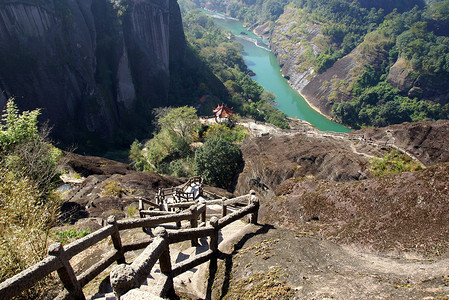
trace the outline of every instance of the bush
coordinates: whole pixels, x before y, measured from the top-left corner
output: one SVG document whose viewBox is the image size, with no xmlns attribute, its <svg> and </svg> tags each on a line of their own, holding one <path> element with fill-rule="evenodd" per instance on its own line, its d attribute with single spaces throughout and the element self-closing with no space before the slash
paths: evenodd
<svg viewBox="0 0 449 300">
<path fill-rule="evenodd" d="M 143 145 L 136 139 L 132 144 L 130 148 L 129 155 L 130 160 L 131 158 L 132 164 L 137 171 L 144 171 L 148 169 L 148 164 L 143 153 Z"/>
<path fill-rule="evenodd" d="M 420 164 L 413 160 L 408 156 L 396 150 L 389 153 L 382 158 L 373 158 L 371 161 L 371 171 L 373 172 L 373 176 L 377 177 L 382 176 L 393 173 L 399 173 L 404 172 L 421 170 L 422 168 Z"/>
<path fill-rule="evenodd" d="M 59 175 L 58 168 L 59 162 L 62 152 L 47 141 L 48 130 L 39 131 L 37 118 L 40 110 L 20 113 L 13 99 L 9 99 L 3 114 L 0 129 L 0 265 L 0 282 L 9 278 L 46 257 L 48 247 L 51 242 L 49 231 L 54 224 L 60 207 L 61 201 L 59 197 L 53 193 Z M 49 298 L 55 290 L 53 280 L 50 276 L 36 285 L 31 289 L 22 293 L 21 297 L 25 299 L 34 298 L 44 295 Z"/>
<path fill-rule="evenodd" d="M 158 109 L 159 113 L 157 117 L 157 124 L 159 128 L 159 132 L 154 135 L 154 137 L 145 143 L 145 147 L 137 140 L 132 143 L 130 150 L 129 155 L 135 168 L 139 171 L 143 171 L 147 170 L 156 171 L 165 174 L 171 174 L 169 163 L 177 159 L 191 156 L 190 144 L 197 138 L 197 132 L 201 125 L 198 117 L 195 108 L 187 106 L 183 107 Z"/>
<path fill-rule="evenodd" d="M 231 187 L 233 179 L 243 168 L 243 159 L 242 154 L 238 146 L 224 139 L 216 138 L 207 141 L 204 145 L 195 152 L 194 166 L 195 174 L 202 176 L 207 183 L 214 185 L 218 187 L 227 188 Z"/>
<path fill-rule="evenodd" d="M 56 241 L 61 243 L 62 244 L 67 244 L 77 239 L 81 238 L 90 234 L 91 233 L 90 229 L 81 229 L 71 228 L 67 230 L 59 230 L 54 232 L 54 234 Z"/>
<path fill-rule="evenodd" d="M 210 126 L 209 127 L 205 134 L 205 139 L 208 140 L 208 139 L 221 138 L 229 141 L 230 142 L 243 142 L 244 139 L 247 133 L 247 129 L 242 126 L 230 126 L 226 124 L 214 124 Z"/>
<path fill-rule="evenodd" d="M 49 129 L 45 128 L 39 132 L 37 118 L 40 112 L 38 109 L 30 112 L 25 111 L 21 115 L 13 99 L 9 99 L 3 114 L 0 135 L 0 162 L 2 166 L 26 176 L 35 183 L 37 188 L 41 193 L 41 197 L 44 198 L 49 195 L 54 188 L 59 179 L 59 161 L 62 155 L 62 151 L 53 146 L 48 140 Z"/>
<path fill-rule="evenodd" d="M 38 123 L 37 118 L 40 114 L 40 110 L 35 110 L 31 112 L 23 112 L 21 115 L 13 98 L 10 98 L 7 102 L 2 118 L 2 123 L 0 129 L 0 150 L 2 154 L 12 150 L 16 145 L 35 140 L 39 137 L 38 130 Z"/>
<path fill-rule="evenodd" d="M 49 233 L 60 207 L 60 200 L 55 197 L 50 197 L 46 199 L 45 203 L 40 202 L 40 193 L 35 185 L 31 180 L 19 173 L 15 173 L 0 167 L 0 278 L 0 282 L 5 280 L 22 271 L 28 267 L 38 262 L 47 256 L 47 250 L 50 243 Z M 39 295 L 46 295 L 50 297 L 50 291 L 54 286 L 51 278 L 46 278 L 30 290 L 23 293 L 22 295 L 24 299 L 34 298 Z"/>
<path fill-rule="evenodd" d="M 120 186 L 120 183 L 116 181 L 110 181 L 106 183 L 105 183 L 102 188 L 102 193 L 100 193 L 104 196 L 108 196 L 121 197 L 122 195 L 127 193 L 128 191 Z"/>
</svg>

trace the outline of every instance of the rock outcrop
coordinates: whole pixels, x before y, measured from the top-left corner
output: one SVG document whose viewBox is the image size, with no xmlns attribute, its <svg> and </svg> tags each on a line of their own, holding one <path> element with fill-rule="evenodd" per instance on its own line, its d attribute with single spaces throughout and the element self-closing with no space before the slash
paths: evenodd
<svg viewBox="0 0 449 300">
<path fill-rule="evenodd" d="M 180 11 L 176 0 L 113 1 L 107 0 L 91 1 L 66 0 L 52 1 L 22 0 L 9 0 L 0 2 L 0 89 L 3 93 L 0 99 L 0 109 L 8 97 L 15 97 L 20 109 L 42 108 L 42 120 L 49 119 L 56 138 L 69 143 L 111 138 L 119 129 L 128 130 L 138 120 L 148 116 L 149 110 L 153 107 L 168 104 L 168 92 L 170 81 L 170 63 L 181 65 L 184 58 L 185 42 Z"/>
<path fill-rule="evenodd" d="M 250 184 L 255 180 L 265 185 L 275 194 L 279 193 L 280 184 L 287 179 L 304 177 L 330 180 L 336 182 L 355 181 L 369 177 L 370 159 L 374 156 L 384 156 L 378 149 L 355 139 L 349 140 L 338 135 L 324 134 L 317 131 L 312 131 L 306 134 L 300 134 L 279 136 L 271 135 L 247 141 L 241 146 L 245 165 L 243 172 L 239 176 L 237 190 L 241 192 L 252 188 L 260 190 Z"/>
<path fill-rule="evenodd" d="M 413 70 L 413 68 L 404 59 L 399 58 L 396 62 L 390 69 L 387 80 L 392 86 L 399 89 L 406 96 L 411 98 L 426 99 L 431 100 L 442 105 L 449 103 L 449 88 L 447 85 L 447 78 L 442 74 L 420 74 Z"/>
<path fill-rule="evenodd" d="M 449 230 L 444 221 L 448 210 L 445 204 L 449 194 L 449 187 L 447 180 L 449 169 L 448 135 L 449 131 L 449 121 L 442 120 L 437 122 L 404 123 L 381 128 L 365 129 L 345 134 L 333 134 L 310 130 L 303 130 L 295 134 L 287 132 L 254 138 L 243 143 L 241 148 L 245 162 L 245 169 L 239 176 L 237 190 L 242 192 L 251 188 L 257 191 L 262 199 L 260 214 L 263 223 L 271 224 L 278 228 L 285 228 L 314 233 L 346 244 L 359 243 L 377 250 L 417 250 L 428 253 L 436 249 L 447 249 L 448 245 L 444 238 Z M 425 166 L 423 170 L 411 172 L 393 173 L 379 177 L 373 177 L 370 160 L 374 157 L 381 157 L 395 149 L 411 155 Z"/>
<path fill-rule="evenodd" d="M 421 122 L 399 124 L 381 128 L 366 129 L 352 132 L 349 134 L 356 137 L 362 135 L 366 139 L 371 140 L 378 145 L 393 145 L 407 152 L 415 157 L 426 166 L 430 166 L 438 163 L 449 162 L 449 120 L 441 120 L 436 122 L 425 121 Z"/>
</svg>

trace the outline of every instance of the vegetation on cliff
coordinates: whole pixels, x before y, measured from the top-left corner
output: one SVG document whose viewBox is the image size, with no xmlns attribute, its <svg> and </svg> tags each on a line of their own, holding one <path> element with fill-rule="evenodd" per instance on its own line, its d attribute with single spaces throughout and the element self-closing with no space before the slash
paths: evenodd
<svg viewBox="0 0 449 300">
<path fill-rule="evenodd" d="M 351 69 L 344 79 L 330 79 L 325 76 L 321 85 L 315 92 L 318 101 L 327 103 L 329 113 L 343 124 L 356 128 L 364 126 L 382 126 L 409 121 L 448 119 L 448 104 L 446 83 L 449 79 L 448 66 L 449 49 L 448 45 L 449 25 L 448 21 L 449 1 L 427 1 L 427 6 L 422 0 L 410 1 L 349 1 L 345 0 L 327 1 L 296 0 L 279 2 L 275 5 L 269 1 L 200 1 L 188 1 L 188 3 L 225 12 L 246 22 L 251 26 L 258 26 L 270 40 L 271 45 L 281 64 L 289 63 L 287 75 L 296 74 L 295 83 L 300 91 L 313 78 L 325 73 L 339 60 L 348 56 L 357 57 L 355 66 L 342 66 Z"/>
<path fill-rule="evenodd" d="M 368 34 L 359 49 L 363 55 L 376 55 L 380 58 L 384 57 L 383 62 L 365 66 L 353 83 L 350 89 L 351 101 L 333 105 L 335 116 L 348 125 L 356 128 L 362 126 L 384 126 L 409 121 L 436 120 L 449 118 L 449 105 L 446 99 L 435 99 L 431 89 L 441 89 L 449 78 L 449 38 L 442 35 L 438 37 L 436 27 L 441 32 L 445 22 L 439 22 L 436 17 L 449 12 L 449 5 L 434 5 L 425 10 L 414 9 L 402 14 L 393 13 L 388 16 L 378 29 Z M 392 87 L 399 80 L 392 78 L 390 70 L 394 65 L 398 66 L 398 62 L 402 62 L 404 70 L 410 70 L 406 80 L 411 81 L 409 86 Z M 440 4 L 449 4 L 446 0 Z M 438 17 L 443 21 L 443 17 Z"/>
<path fill-rule="evenodd" d="M 58 163 L 62 153 L 50 144 L 46 137 L 46 133 L 38 130 L 37 118 L 40 112 L 36 110 L 28 112 L 19 113 L 14 101 L 10 99 L 2 116 L 2 121 L 0 129 L 0 264 L 0 281 L 3 281 L 42 259 L 47 255 L 47 251 L 50 240 L 50 229 L 54 224 L 60 205 L 60 200 L 53 192 L 58 176 Z M 47 292 L 51 288 L 45 280 L 23 295 L 28 299 L 37 293 Z"/>
<path fill-rule="evenodd" d="M 143 144 L 136 140 L 130 147 L 130 158 L 133 162 L 135 168 L 140 171 L 148 170 L 177 177 L 187 177 L 195 175 L 202 175 L 207 183 L 215 186 L 227 188 L 231 186 L 233 177 L 241 171 L 242 159 L 239 148 L 234 144 L 243 141 L 247 131 L 242 127 L 229 122 L 222 124 L 202 125 L 193 107 L 183 106 L 185 107 L 160 109 L 155 110 L 158 130 L 151 139 Z"/>
<path fill-rule="evenodd" d="M 247 115 L 258 120 L 271 123 L 281 128 L 289 128 L 285 118 L 285 114 L 274 108 L 270 102 L 270 93 L 266 91 L 255 81 L 248 75 L 248 69 L 244 61 L 241 53 L 243 49 L 240 43 L 233 41 L 231 33 L 225 32 L 214 24 L 213 20 L 203 13 L 197 10 L 194 10 L 187 13 L 184 17 L 184 21 L 186 37 L 193 50 L 212 72 L 222 83 L 226 88 L 229 98 L 219 100 L 226 102 L 231 106 L 234 106 L 235 111 L 243 115 Z M 199 86 L 204 89 L 204 93 L 208 93 L 215 94 L 213 90 L 204 83 Z M 210 114 L 210 111 L 206 112 L 200 109 L 203 113 Z"/>
</svg>

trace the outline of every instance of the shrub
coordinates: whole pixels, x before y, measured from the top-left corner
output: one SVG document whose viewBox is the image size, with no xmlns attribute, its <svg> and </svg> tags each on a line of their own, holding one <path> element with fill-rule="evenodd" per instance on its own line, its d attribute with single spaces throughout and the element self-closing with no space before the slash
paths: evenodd
<svg viewBox="0 0 449 300">
<path fill-rule="evenodd" d="M 148 164 L 143 153 L 143 145 L 136 139 L 132 144 L 130 148 L 129 155 L 130 160 L 131 158 L 132 164 L 137 171 L 144 171 L 148 169 Z"/>
<path fill-rule="evenodd" d="M 62 155 L 62 151 L 53 146 L 48 140 L 49 129 L 45 127 L 39 133 L 37 118 L 40 112 L 38 109 L 30 112 L 25 111 L 21 115 L 13 99 L 9 99 L 3 114 L 0 135 L 0 163 L 8 169 L 16 171 L 32 180 L 36 185 L 37 189 L 41 192 L 41 197 L 44 198 L 50 194 L 58 180 L 60 159 Z"/>
<path fill-rule="evenodd" d="M 90 229 L 82 229 L 70 228 L 72 229 L 64 230 L 59 230 L 54 232 L 54 236 L 56 237 L 56 241 L 60 242 L 62 244 L 66 244 L 83 237 L 91 233 Z"/>
<path fill-rule="evenodd" d="M 247 129 L 242 126 L 235 126 L 231 128 L 231 127 L 225 124 L 214 124 L 210 126 L 209 127 L 205 134 L 205 139 L 207 140 L 217 138 L 221 138 L 227 140 L 231 142 L 243 142 L 244 139 L 247 134 Z"/>
<path fill-rule="evenodd" d="M 410 171 L 416 171 L 422 169 L 421 165 L 412 159 L 408 156 L 396 150 L 389 153 L 382 158 L 373 158 L 371 161 L 371 169 L 374 177 L 382 176 L 393 173 L 398 173 Z"/>
<path fill-rule="evenodd" d="M 47 250 L 50 243 L 49 234 L 50 229 L 54 224 L 60 205 L 60 199 L 54 196 L 48 197 L 44 203 L 40 199 L 40 193 L 35 185 L 29 178 L 18 173 L 16 174 L 10 171 L 0 167 L 0 283 L 41 260 L 47 256 Z M 24 299 L 34 298 L 38 295 L 50 295 L 49 292 L 53 287 L 51 278 L 47 278 L 22 295 Z"/>
<path fill-rule="evenodd" d="M 9 99 L 3 114 L 0 126 L 0 262 L 0 282 L 9 278 L 46 257 L 48 247 L 51 241 L 48 230 L 53 226 L 62 201 L 53 192 L 59 174 L 58 166 L 62 152 L 50 144 L 47 138 L 49 131 L 46 129 L 39 132 L 37 118 L 40 110 L 20 113 L 13 99 Z M 51 275 L 28 291 L 23 292 L 21 296 L 26 299 L 35 298 L 39 295 L 50 297 L 55 290 Z"/>
<path fill-rule="evenodd" d="M 117 181 L 112 181 L 105 183 L 105 185 L 103 187 L 102 195 L 106 196 L 110 196 L 119 197 L 123 194 L 124 194 L 128 191 L 125 189 L 123 189 Z"/>
<path fill-rule="evenodd" d="M 218 138 L 209 140 L 200 148 L 195 153 L 194 166 L 195 174 L 203 177 L 207 183 L 220 187 L 229 188 L 235 175 L 241 171 L 243 167 L 243 161 L 242 154 L 238 146 L 224 139 Z"/>
<path fill-rule="evenodd" d="M 153 138 L 145 143 L 145 147 L 136 140 L 131 146 L 129 158 L 130 157 L 136 169 L 140 171 L 148 170 L 155 171 L 166 174 L 170 174 L 170 168 L 168 164 L 172 161 L 181 158 L 185 158 L 191 155 L 190 145 L 197 137 L 197 131 L 201 126 L 195 108 L 187 106 L 186 107 L 159 109 L 156 111 L 157 115 L 157 124 L 159 128 L 159 132 L 155 134 Z"/>
<path fill-rule="evenodd" d="M 20 114 L 16 104 L 15 103 L 13 98 L 11 98 L 7 101 L 2 118 L 2 123 L 0 129 L 0 149 L 2 154 L 12 150 L 16 145 L 34 140 L 38 138 L 38 123 L 37 118 L 40 114 L 40 110 L 35 110 L 30 112 L 26 111 Z"/>
<path fill-rule="evenodd" d="M 189 177 L 193 176 L 193 160 L 189 157 L 186 159 L 179 159 L 171 162 L 169 166 L 171 175 L 177 177 Z"/>
</svg>

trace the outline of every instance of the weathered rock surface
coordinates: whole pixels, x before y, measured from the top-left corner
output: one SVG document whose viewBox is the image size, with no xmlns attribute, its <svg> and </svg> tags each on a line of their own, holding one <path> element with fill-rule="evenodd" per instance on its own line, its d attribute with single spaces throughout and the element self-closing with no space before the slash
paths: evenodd
<svg viewBox="0 0 449 300">
<path fill-rule="evenodd" d="M 120 129 L 126 129 L 153 107 L 160 105 L 167 105 L 171 63 L 182 64 L 184 57 L 185 41 L 179 7 L 176 0 L 148 0 L 142 1 L 128 0 L 115 7 L 114 1 L 105 0 L 91 1 L 63 0 L 59 1 L 9 0 L 0 2 L 0 89 L 3 93 L 0 99 L 0 109 L 4 106 L 7 97 L 15 96 L 20 109 L 42 108 L 43 119 L 49 119 L 55 137 L 68 143 L 79 143 L 94 138 L 109 138 Z"/>
<path fill-rule="evenodd" d="M 136 172 L 130 165 L 99 157 L 89 156 L 84 156 L 71 153 L 66 153 L 66 165 L 65 169 L 69 172 L 76 172 L 85 178 L 82 183 L 74 186 L 65 198 L 65 202 L 62 208 L 63 215 L 61 219 L 72 222 L 81 217 L 98 217 L 104 219 L 111 215 L 115 215 L 121 218 L 130 216 L 130 214 L 137 212 L 138 203 L 136 199 L 142 197 L 153 201 L 159 188 L 168 188 L 180 185 L 187 180 L 184 178 L 180 179 L 152 172 Z M 221 196 L 231 198 L 233 194 L 221 189 L 207 186 L 207 190 Z"/>
<path fill-rule="evenodd" d="M 351 132 L 350 135 L 355 136 L 363 136 L 367 139 L 372 139 L 379 146 L 392 144 L 406 151 L 418 159 L 422 163 L 427 166 L 442 162 L 449 162 L 449 120 L 441 120 L 436 122 L 427 122 L 405 123 L 381 128 L 371 129 L 367 129 Z"/>
<path fill-rule="evenodd" d="M 348 246 L 340 245 L 309 232 L 287 230 L 266 225 L 247 235 L 235 246 L 233 254 L 223 257 L 223 262 L 215 275 L 212 292 L 212 299 L 224 298 L 229 299 L 368 299 L 430 299 L 447 298 L 449 292 L 446 275 L 449 261 L 446 257 L 436 260 L 430 260 L 418 255 L 409 255 L 389 257 L 354 245 Z"/>
<path fill-rule="evenodd" d="M 369 162 L 372 156 L 382 155 L 380 151 L 376 148 L 356 140 L 351 141 L 341 136 L 312 131 L 310 134 L 301 134 L 278 136 L 267 136 L 253 139 L 241 146 L 245 163 L 244 171 L 240 174 L 237 189 L 243 192 L 250 188 L 250 179 L 260 178 L 260 180 L 276 193 L 280 183 L 287 179 L 307 176 L 325 180 L 330 180 L 338 182 L 358 180 L 369 177 Z"/>
<path fill-rule="evenodd" d="M 70 169 L 84 177 L 87 177 L 94 174 L 99 175 L 110 175 L 119 174 L 123 175 L 136 172 L 129 164 L 122 163 L 112 160 L 100 157 L 92 156 L 86 156 L 75 154 L 76 153 L 65 152 L 64 156 L 66 160 L 66 164 Z"/>
<path fill-rule="evenodd" d="M 253 139 L 244 143 L 242 149 L 245 162 L 245 167 L 239 178 L 237 189 L 242 190 L 253 188 L 258 191 L 263 198 L 261 212 L 262 218 L 266 223 L 291 229 L 310 230 L 344 243 L 360 243 L 379 250 L 406 250 L 417 249 L 428 252 L 434 249 L 446 250 L 449 245 L 443 238 L 449 234 L 449 228 L 444 221 L 447 214 L 447 199 L 449 199 L 449 155 L 448 146 L 449 121 L 408 123 L 375 129 L 366 129 L 346 134 L 330 134 L 314 131 L 294 134 L 272 135 Z M 371 178 L 370 161 L 373 156 L 382 157 L 394 148 L 410 154 L 430 168 L 416 172 L 411 172 L 375 178 Z"/>
<path fill-rule="evenodd" d="M 449 244 L 446 238 L 449 234 L 449 227 L 446 220 L 449 209 L 446 202 L 449 197 L 449 165 L 445 163 L 436 165 L 422 171 L 405 173 L 340 184 L 316 180 L 306 180 L 294 178 L 284 182 L 278 189 L 279 197 L 266 202 L 262 204 L 261 213 L 262 218 L 265 222 L 278 226 L 316 232 L 333 240 L 349 244 L 353 243 L 365 245 L 377 250 L 390 251 L 413 251 L 417 250 L 433 254 L 437 251 L 444 254 L 449 248 Z"/>
</svg>

